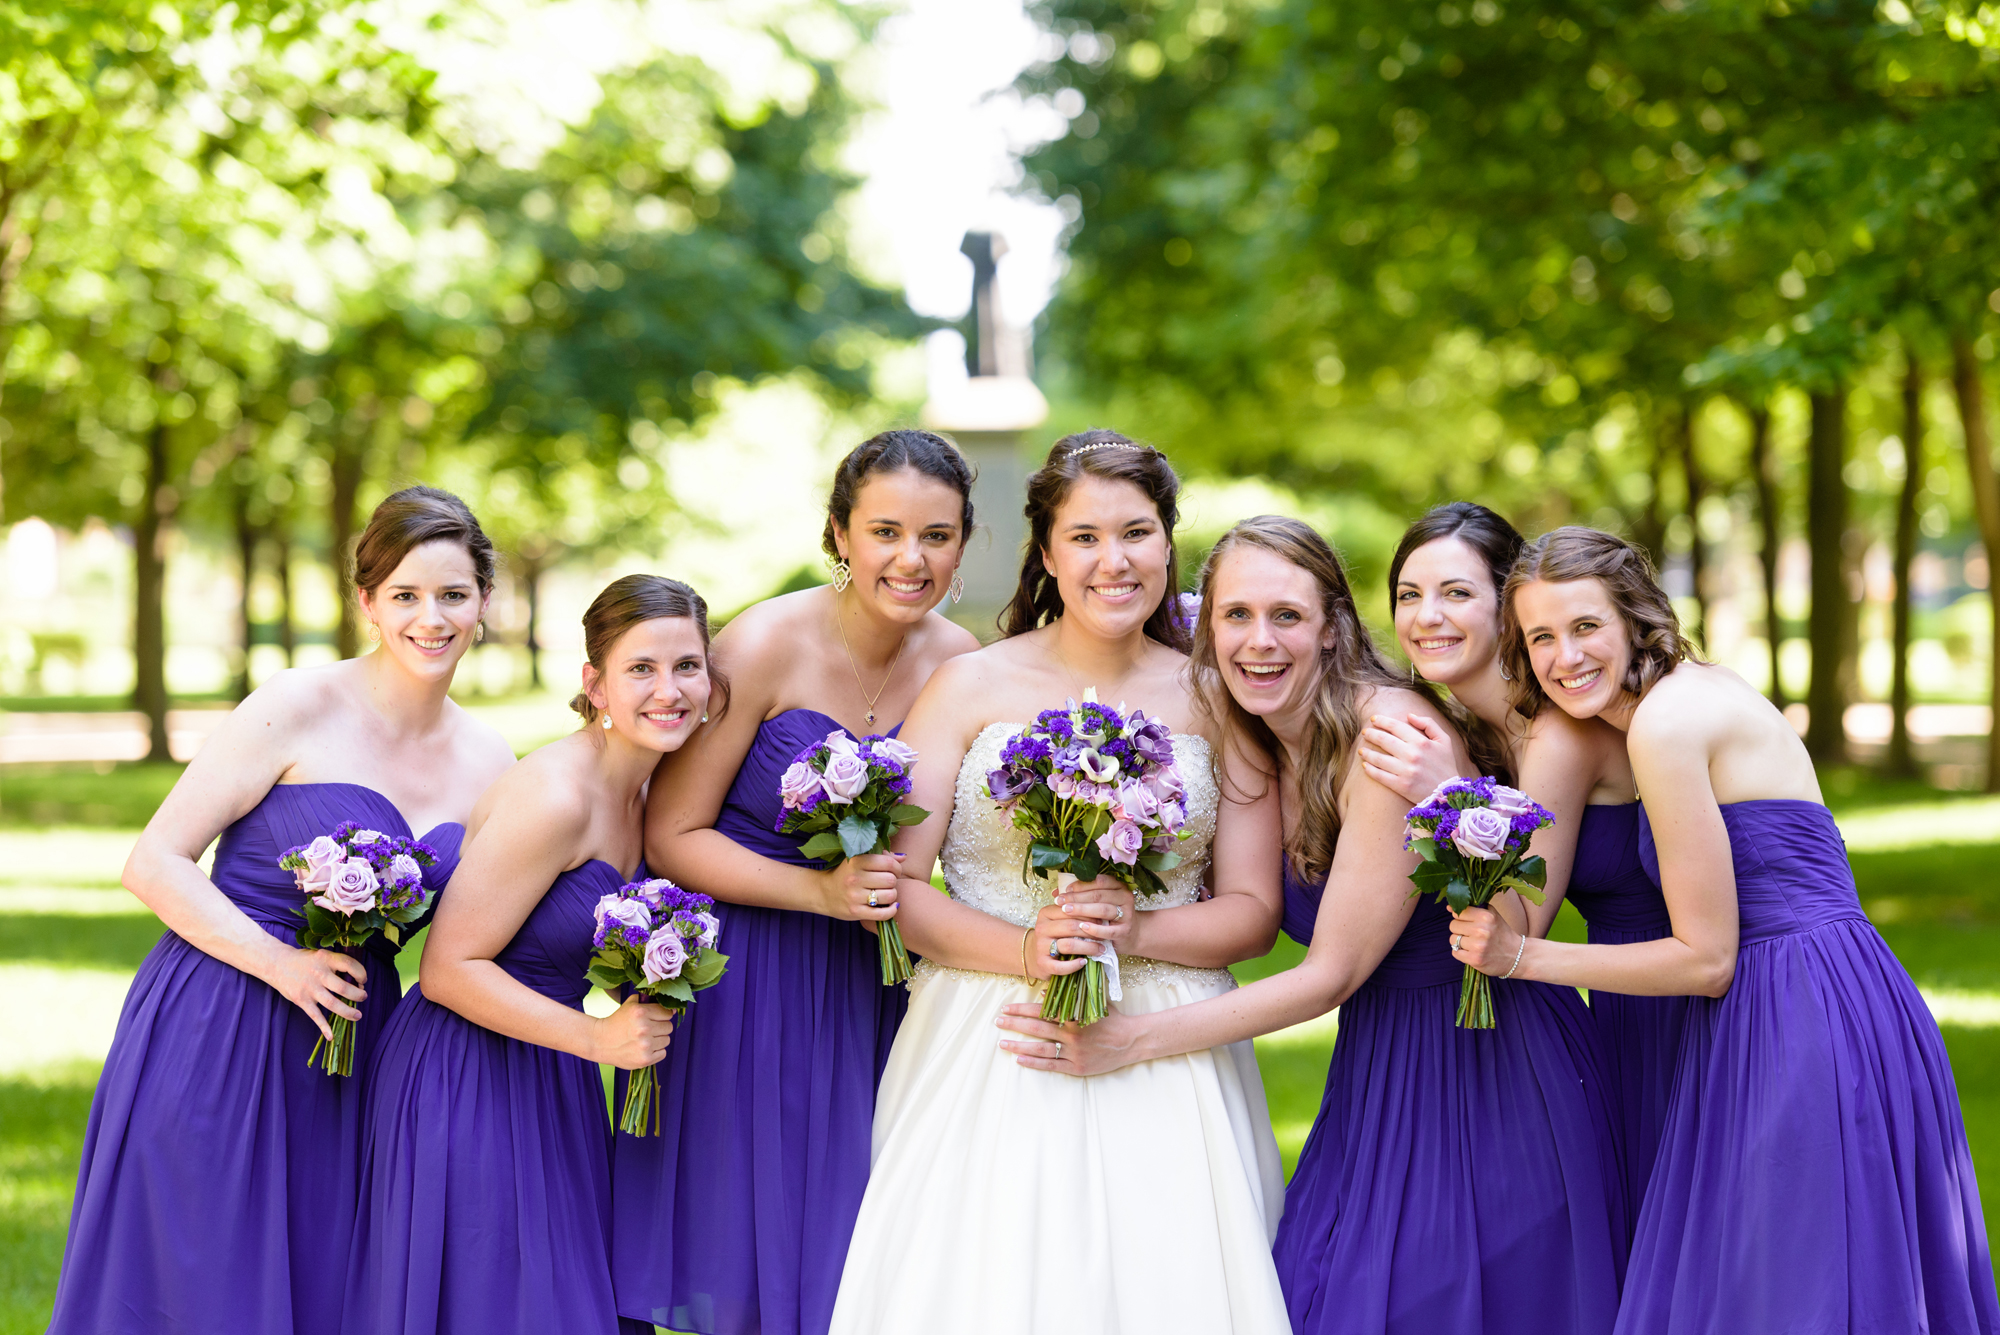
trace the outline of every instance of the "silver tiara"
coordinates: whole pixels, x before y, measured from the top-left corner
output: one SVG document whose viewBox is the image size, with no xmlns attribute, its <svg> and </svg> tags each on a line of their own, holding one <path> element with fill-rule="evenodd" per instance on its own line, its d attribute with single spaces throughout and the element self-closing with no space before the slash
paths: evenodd
<svg viewBox="0 0 2000 1335">
<path fill-rule="evenodd" d="M 1164 451 L 1159 450 L 1155 447 L 1128 441 L 1101 441 L 1075 447 L 1067 453 L 1067 457 L 1072 459 L 1097 450 L 1112 448 L 1127 448 L 1147 451 L 1157 455 L 1163 459 L 1167 457 Z"/>
</svg>

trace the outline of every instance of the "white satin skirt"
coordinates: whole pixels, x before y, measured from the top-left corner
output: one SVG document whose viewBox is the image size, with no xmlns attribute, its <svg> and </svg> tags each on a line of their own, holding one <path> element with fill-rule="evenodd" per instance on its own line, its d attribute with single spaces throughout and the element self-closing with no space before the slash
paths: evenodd
<svg viewBox="0 0 2000 1335">
<path fill-rule="evenodd" d="M 1283 1204 L 1283 1175 L 1253 1048 L 1247 1041 L 1084 1078 L 1026 1069 L 998 1045 L 1000 1007 L 1040 998 L 1021 978 L 944 969 L 925 961 L 912 981 L 912 1003 L 895 1041 L 875 1108 L 871 1175 L 848 1253 L 831 1328 L 833 1335 L 1226 1335 L 1288 1335 L 1290 1327 L 1270 1252 Z M 1126 958 L 1117 1012 L 1156 1012 L 1218 995 L 1236 986 L 1228 973 Z"/>
</svg>

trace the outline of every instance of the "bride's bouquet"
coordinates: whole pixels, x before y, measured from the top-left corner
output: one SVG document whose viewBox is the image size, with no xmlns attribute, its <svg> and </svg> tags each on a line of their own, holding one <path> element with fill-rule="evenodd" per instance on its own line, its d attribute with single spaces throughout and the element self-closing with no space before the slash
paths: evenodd
<svg viewBox="0 0 2000 1335">
<path fill-rule="evenodd" d="M 779 781 L 783 812 L 776 825 L 777 833 L 810 835 L 798 851 L 806 857 L 829 862 L 886 851 L 896 829 L 922 822 L 931 813 L 905 801 L 911 790 L 909 771 L 918 758 L 915 749 L 889 736 L 873 735 L 858 740 L 838 728 L 800 753 Z M 877 935 L 882 983 L 886 986 L 908 981 L 912 976 L 911 963 L 895 920 L 891 918 L 879 922 Z"/>
<path fill-rule="evenodd" d="M 723 975 L 728 957 L 715 950 L 720 928 L 712 898 L 682 889 L 662 878 L 624 884 L 616 891 L 601 897 L 594 909 L 593 960 L 586 973 L 590 981 L 614 996 L 627 987 L 650 1002 L 679 1013 L 692 1002 L 694 993 L 714 985 Z M 637 1136 L 658 1132 L 655 1067 L 643 1067 L 630 1072 L 618 1129 Z"/>
<path fill-rule="evenodd" d="M 437 852 L 420 841 L 361 828 L 357 822 L 344 821 L 330 833 L 286 851 L 278 860 L 280 868 L 292 871 L 307 902 L 295 912 L 305 920 L 295 938 L 301 948 L 354 950 L 379 932 L 400 946 L 401 928 L 421 915 L 430 897 L 421 870 L 438 862 Z M 329 1011 L 331 1038 L 317 1040 L 308 1061 L 318 1062 L 328 1074 L 352 1075 L 354 1054 L 353 1020 Z"/>
<path fill-rule="evenodd" d="M 1412 896 L 1433 893 L 1457 914 L 1470 907 L 1487 905 L 1498 893 L 1511 889 L 1537 904 L 1543 903 L 1547 870 L 1543 857 L 1524 854 L 1534 831 L 1553 823 L 1553 815 L 1522 792 L 1487 777 L 1447 780 L 1407 814 L 1405 847 L 1423 859 L 1410 876 L 1417 887 Z M 1489 977 L 1468 964 L 1464 969 L 1456 1021 L 1458 1027 L 1491 1029 L 1495 1024 Z"/>
<path fill-rule="evenodd" d="M 1159 875 L 1180 863 L 1173 846 L 1185 836 L 1185 785 L 1174 754 L 1169 727 L 1135 709 L 1129 716 L 1099 703 L 1092 688 L 1082 701 L 1045 711 L 1007 743 L 987 781 L 988 792 L 1030 837 L 1022 876 L 1056 874 L 1059 886 L 1108 874 L 1144 897 L 1165 889 Z M 1079 971 L 1052 979 L 1043 1003 L 1044 1019 L 1092 1024 L 1106 1014 L 1108 1002 L 1120 999 L 1116 952 L 1108 947 Z"/>
</svg>

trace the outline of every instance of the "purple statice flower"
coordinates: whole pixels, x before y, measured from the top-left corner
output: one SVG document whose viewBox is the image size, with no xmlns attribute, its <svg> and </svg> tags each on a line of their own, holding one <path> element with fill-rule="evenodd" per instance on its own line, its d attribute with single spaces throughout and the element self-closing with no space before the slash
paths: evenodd
<svg viewBox="0 0 2000 1335">
<path fill-rule="evenodd" d="M 1054 753 L 1047 737 L 1023 732 L 1011 740 L 1002 750 L 1000 759 L 1003 765 L 1011 769 L 1029 767 L 1038 762 L 1049 761 Z"/>
<path fill-rule="evenodd" d="M 1068 745 L 1075 737 L 1075 728 L 1067 711 L 1061 710 L 1048 710 L 1036 718 L 1036 727 L 1047 735 L 1052 742 L 1058 745 Z"/>
</svg>

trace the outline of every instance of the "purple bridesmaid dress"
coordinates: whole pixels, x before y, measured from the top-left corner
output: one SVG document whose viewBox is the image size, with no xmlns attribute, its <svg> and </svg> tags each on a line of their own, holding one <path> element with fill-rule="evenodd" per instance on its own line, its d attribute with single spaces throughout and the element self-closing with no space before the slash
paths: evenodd
<svg viewBox="0 0 2000 1335">
<path fill-rule="evenodd" d="M 329 1258 L 328 1238 L 344 1238 L 354 1220 L 364 1096 L 401 991 L 392 946 L 379 936 L 364 949 L 368 994 L 356 1032 L 354 1077 L 335 1077 L 308 1062 L 319 1032 L 303 1012 L 263 982 L 202 952 L 169 931 L 148 955 L 131 986 L 94 1096 L 50 1332 L 59 1335 L 289 1335 L 337 1331 L 348 1278 Z M 301 921 L 292 911 L 303 902 L 292 873 L 278 868 L 280 854 L 351 819 L 386 832 L 410 833 L 402 815 L 384 796 L 355 784 L 278 785 L 220 836 L 212 882 L 266 932 L 291 945 Z M 463 829 L 448 823 L 420 837 L 441 855 L 424 879 L 434 891 L 446 884 L 457 863 Z"/>
<path fill-rule="evenodd" d="M 345 1277 L 351 1292 L 341 1330 L 352 1335 L 549 1335 L 650 1335 L 649 1325 L 622 1322 L 615 1314 L 609 1265 L 611 1128 L 599 1067 L 579 1057 L 497 1034 L 424 997 L 415 987 L 381 1037 L 368 1096 L 360 1172 L 360 1198 L 350 1249 L 328 1246 L 331 1255 L 348 1258 Z M 599 859 L 560 874 L 495 961 L 512 979 L 577 1010 L 588 992 L 594 905 L 622 882 L 616 869 Z"/>
<path fill-rule="evenodd" d="M 1734 862 L 1741 932 L 1735 977 L 1725 997 L 1693 999 L 1659 1150 L 1638 1224 L 1617 1331 L 1622 1335 L 1921 1331 L 1931 1335 L 1992 1335 L 2000 1319 L 1979 1196 L 1949 1061 L 1938 1027 L 1912 980 L 1862 912 L 1838 828 L 1825 806 L 1798 800 L 1762 800 L 1722 805 Z M 1642 826 L 1641 849 L 1650 873 L 1658 875 L 1650 828 Z"/>
<path fill-rule="evenodd" d="M 1447 910 L 1426 898 L 1375 973 L 1343 1005 L 1323 1103 L 1289 1186 L 1274 1252 L 1294 1330 L 1302 1335 L 1606 1335 L 1615 1318 L 1628 1234 L 1615 1128 L 1590 1017 L 1574 989 L 1494 979 L 1495 1030 L 1474 1032 L 1454 1026 L 1462 967 L 1449 957 Z M 1287 870 L 1286 931 L 1308 940 L 1322 887 L 1299 883 Z"/>
<path fill-rule="evenodd" d="M 1641 1204 L 1660 1138 L 1691 997 L 1628 996 L 1594 989 L 1588 1009 L 1600 1036 L 1607 1090 L 1621 1133 L 1622 1178 L 1633 1222 Z M 1588 940 L 1594 944 L 1626 944 L 1665 938 L 1672 930 L 1664 899 L 1642 864 L 1639 845 L 1640 803 L 1589 806 L 1583 810 L 1567 898 L 1588 924 Z"/>
<path fill-rule="evenodd" d="M 613 1190 L 620 1225 L 612 1244 L 620 1313 L 696 1335 L 819 1335 L 828 1329 L 847 1248 L 868 1178 L 876 1088 L 908 1000 L 906 988 L 881 985 L 876 937 L 857 923 L 805 912 L 723 903 L 720 949 L 731 961 L 721 982 L 701 994 L 660 1067 L 660 1137 L 615 1136 Z M 777 834 L 779 778 L 800 751 L 841 726 L 818 711 L 792 708 L 762 723 L 716 821 L 716 829 L 752 852 L 792 865 L 814 865 L 798 855 L 799 837 Z"/>
</svg>

